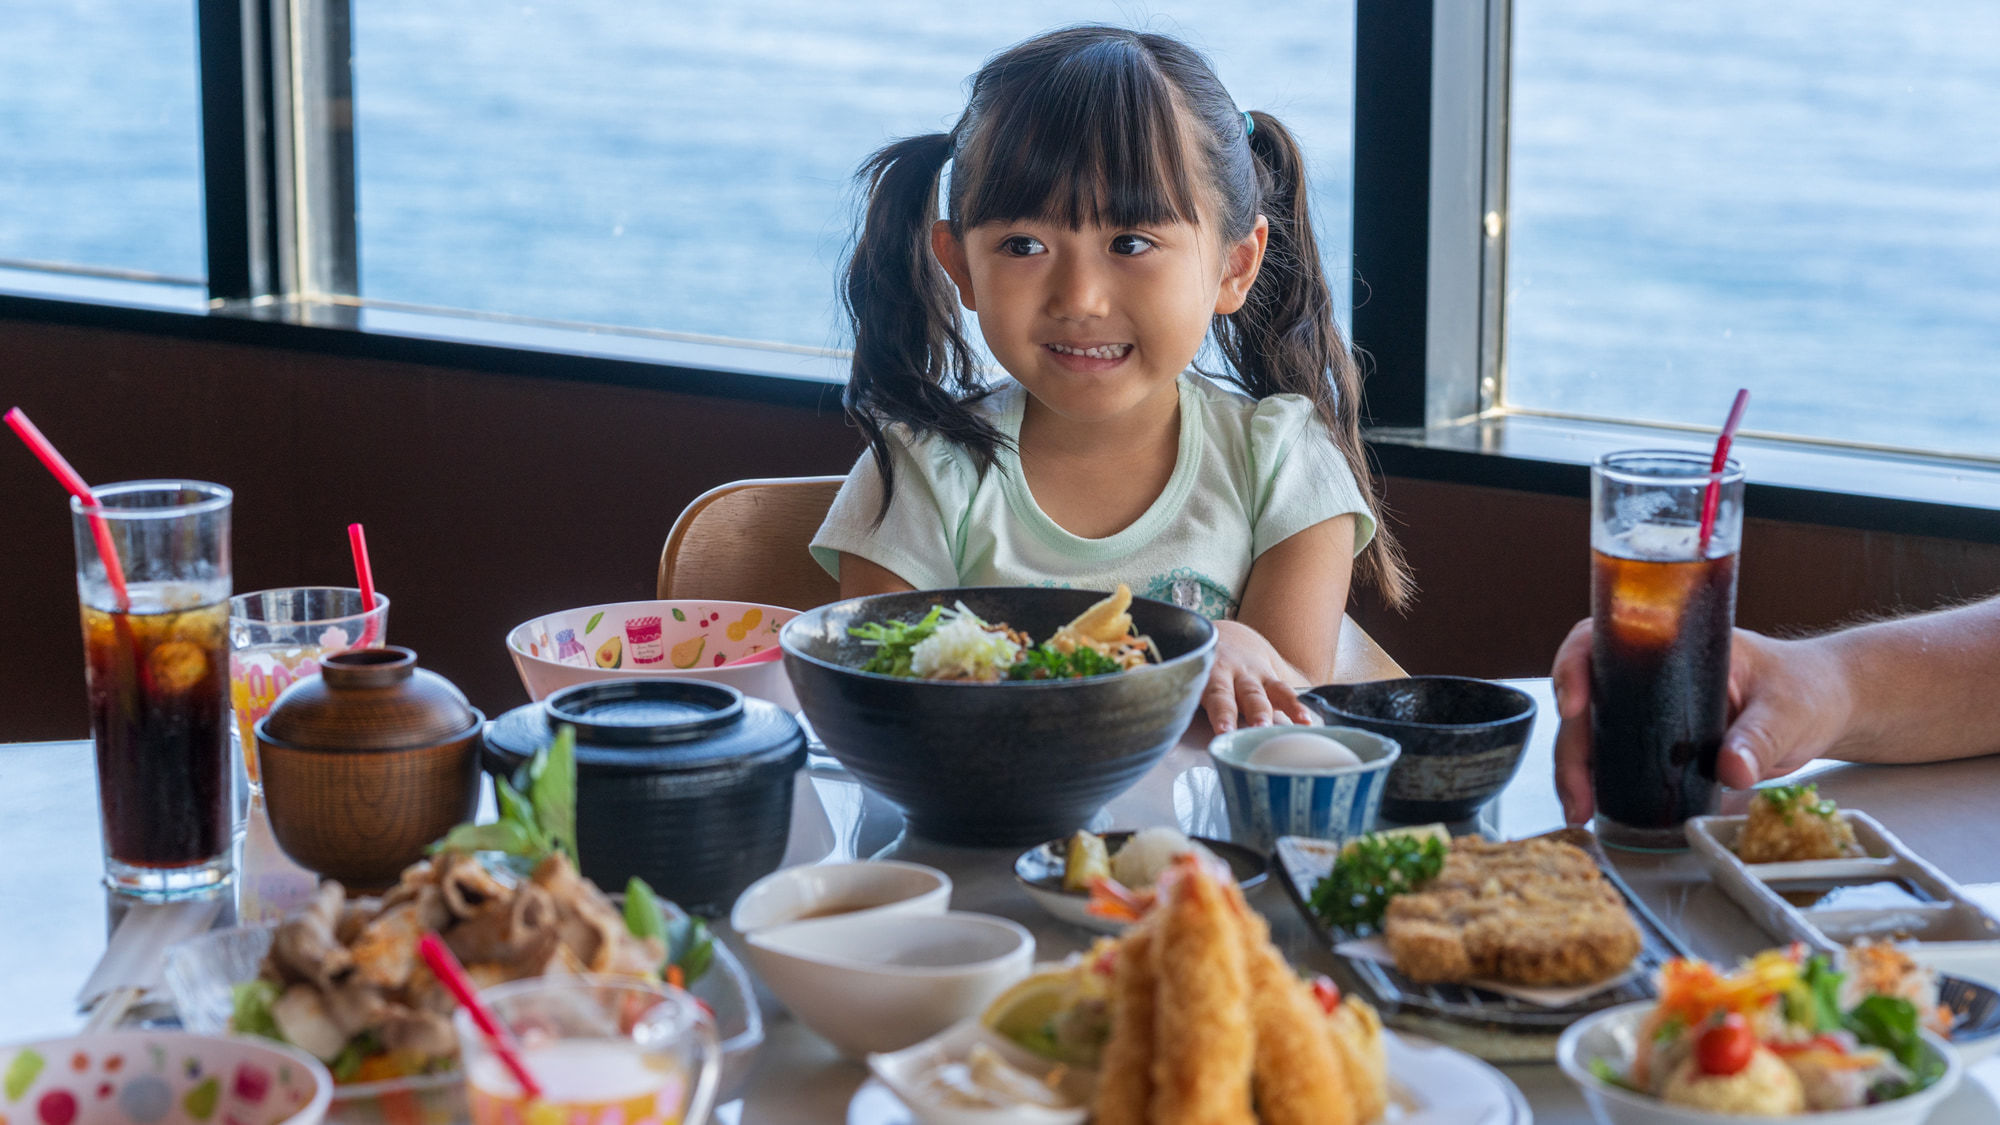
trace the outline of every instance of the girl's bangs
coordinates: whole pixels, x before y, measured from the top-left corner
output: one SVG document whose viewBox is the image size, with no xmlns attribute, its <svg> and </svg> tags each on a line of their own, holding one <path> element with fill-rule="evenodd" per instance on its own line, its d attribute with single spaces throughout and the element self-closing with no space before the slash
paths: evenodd
<svg viewBox="0 0 2000 1125">
<path fill-rule="evenodd" d="M 965 170 L 967 188 L 953 217 L 961 230 L 993 222 L 1039 220 L 1074 230 L 1087 226 L 1130 227 L 1199 220 L 1197 200 L 1188 149 L 1191 139 L 1183 127 L 1169 83 L 1132 44 L 1101 41 L 1026 73 L 1005 74 L 976 127 L 970 152 L 961 152 L 953 171 Z"/>
</svg>

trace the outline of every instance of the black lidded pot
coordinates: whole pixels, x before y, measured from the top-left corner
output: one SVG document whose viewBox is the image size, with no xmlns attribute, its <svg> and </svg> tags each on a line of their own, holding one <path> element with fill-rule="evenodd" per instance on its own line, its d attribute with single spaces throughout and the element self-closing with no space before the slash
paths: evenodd
<svg viewBox="0 0 2000 1125">
<path fill-rule="evenodd" d="M 782 708 L 724 685 L 694 680 L 631 679 L 580 684 L 506 713 L 487 730 L 483 759 L 488 772 L 509 777 L 565 723 L 576 728 L 578 848 L 582 873 L 608 892 L 621 892 L 633 874 L 692 913 L 725 911 L 747 885 L 777 868 L 787 847 L 796 773 L 806 760 L 806 736 L 796 720 Z"/>
</svg>

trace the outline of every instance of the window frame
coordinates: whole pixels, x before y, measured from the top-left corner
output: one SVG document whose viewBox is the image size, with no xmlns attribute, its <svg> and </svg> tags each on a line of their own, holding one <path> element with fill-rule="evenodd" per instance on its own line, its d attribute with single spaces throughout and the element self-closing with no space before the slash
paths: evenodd
<svg viewBox="0 0 2000 1125">
<path fill-rule="evenodd" d="M 112 328 L 563 380 L 583 380 L 838 411 L 848 357 L 828 350 L 720 341 L 675 332 L 567 324 L 522 317 L 390 305 L 358 297 L 351 57 L 352 0 L 197 0 L 208 268 L 207 286 L 136 282 L 120 270 L 0 268 L 0 318 Z M 1512 0 L 1356 0 L 1353 249 L 1356 276 L 1352 334 L 1368 372 L 1365 424 L 1373 453 L 1386 475 L 1584 497 L 1590 460 L 1605 448 L 1657 443 L 1687 444 L 1700 430 L 1506 413 L 1504 403 L 1507 107 Z M 1748 486 L 1752 516 L 2000 544 L 2000 464 L 1809 443 L 1741 440 L 1776 466 Z"/>
</svg>

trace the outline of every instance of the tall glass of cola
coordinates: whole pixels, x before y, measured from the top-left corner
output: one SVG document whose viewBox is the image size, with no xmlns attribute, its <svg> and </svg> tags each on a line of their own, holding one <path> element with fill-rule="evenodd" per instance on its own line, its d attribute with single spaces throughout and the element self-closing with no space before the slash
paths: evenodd
<svg viewBox="0 0 2000 1125">
<path fill-rule="evenodd" d="M 1605 843 L 1627 848 L 1673 850 L 1685 847 L 1684 822 L 1715 810 L 1717 757 L 1727 721 L 1729 667 L 1742 525 L 1743 472 L 1734 460 L 1712 473 L 1708 455 L 1667 451 L 1627 451 L 1599 457 L 1592 471 L 1592 590 L 1591 721 L 1598 834 Z M 1717 491 L 1716 515 L 1705 543 L 1702 534 L 1704 497 L 1712 481 Z"/>
<path fill-rule="evenodd" d="M 154 480 L 107 485 L 94 492 L 125 577 L 126 598 L 110 583 L 91 524 L 93 510 L 72 499 L 79 593 L 104 842 L 106 883 L 114 891 L 155 899 L 203 893 L 228 880 L 232 839 L 228 737 L 228 604 L 231 591 L 230 540 L 231 491 L 223 486 L 194 481 Z"/>
</svg>

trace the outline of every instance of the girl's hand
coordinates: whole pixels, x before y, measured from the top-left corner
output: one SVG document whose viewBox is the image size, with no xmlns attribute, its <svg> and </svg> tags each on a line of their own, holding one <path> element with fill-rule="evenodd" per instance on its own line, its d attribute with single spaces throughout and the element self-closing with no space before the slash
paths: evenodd
<svg viewBox="0 0 2000 1125">
<path fill-rule="evenodd" d="M 1293 685 L 1307 679 L 1289 664 L 1260 633 L 1239 621 L 1215 621 L 1217 635 L 1216 659 L 1201 701 L 1216 734 L 1242 727 L 1312 722 L 1312 713 L 1300 703 Z"/>
</svg>

